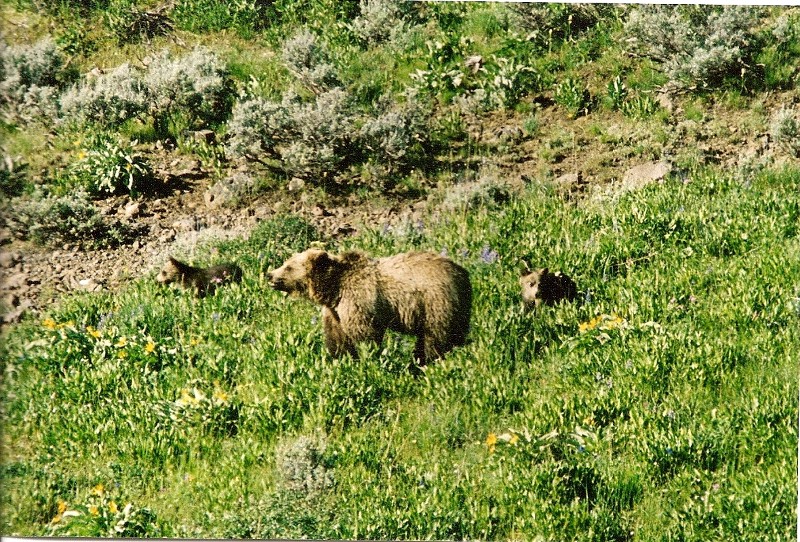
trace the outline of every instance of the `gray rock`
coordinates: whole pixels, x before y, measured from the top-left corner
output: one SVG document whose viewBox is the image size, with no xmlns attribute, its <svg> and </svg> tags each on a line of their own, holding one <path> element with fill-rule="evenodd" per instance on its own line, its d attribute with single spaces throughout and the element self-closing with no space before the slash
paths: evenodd
<svg viewBox="0 0 800 542">
<path fill-rule="evenodd" d="M 643 187 L 651 183 L 664 179 L 672 170 L 672 165 L 668 162 L 662 160 L 657 162 L 649 162 L 632 167 L 625 172 L 622 179 L 622 185 L 627 189 L 635 189 Z"/>
</svg>

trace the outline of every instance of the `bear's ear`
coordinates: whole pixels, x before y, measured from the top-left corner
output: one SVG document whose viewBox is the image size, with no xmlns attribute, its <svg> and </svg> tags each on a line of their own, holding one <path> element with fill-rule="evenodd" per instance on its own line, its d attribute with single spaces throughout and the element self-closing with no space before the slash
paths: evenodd
<svg viewBox="0 0 800 542">
<path fill-rule="evenodd" d="M 308 262 L 311 274 L 316 274 L 325 273 L 333 261 L 329 254 L 327 252 L 319 250 L 320 251 L 315 251 L 309 255 Z"/>
<path fill-rule="evenodd" d="M 326 251 L 319 251 L 309 255 L 307 279 L 308 295 L 311 300 L 328 307 L 334 307 L 338 302 L 340 285 L 339 281 L 341 273 L 337 271 L 340 267 L 336 258 L 330 256 Z"/>
<path fill-rule="evenodd" d="M 540 268 L 539 273 L 540 275 L 545 276 L 550 274 L 549 270 L 550 269 L 546 267 L 541 269 Z"/>
<path fill-rule="evenodd" d="M 531 268 L 530 263 L 524 258 L 520 260 L 519 268 L 520 276 L 524 276 L 530 273 L 531 272 Z"/>
<path fill-rule="evenodd" d="M 170 263 L 177 266 L 180 262 L 172 256 L 170 254 L 169 259 Z"/>
</svg>

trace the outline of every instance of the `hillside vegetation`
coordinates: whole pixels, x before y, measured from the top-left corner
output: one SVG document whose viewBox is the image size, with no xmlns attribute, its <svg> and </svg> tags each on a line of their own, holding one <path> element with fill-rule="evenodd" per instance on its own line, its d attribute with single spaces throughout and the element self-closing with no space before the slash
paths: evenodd
<svg viewBox="0 0 800 542">
<path fill-rule="evenodd" d="M 30 249 L 112 247 L 122 259 L 141 231 L 98 210 L 109 197 L 148 201 L 177 190 L 155 165 L 188 155 L 203 165 L 205 188 L 230 197 L 219 213 L 281 199 L 328 205 L 425 202 L 414 220 L 366 224 L 354 234 L 329 237 L 305 216 L 274 212 L 243 237 L 200 244 L 195 263 L 237 262 L 245 279 L 202 299 L 142 275 L 113 290 L 70 294 L 2 331 L 2 534 L 34 536 L 670 541 L 794 539 L 797 518 L 798 358 L 800 347 L 800 38 L 800 12 L 795 8 L 458 3 L 303 0 L 259 1 L 5 0 L 0 72 L 4 242 Z M 408 369 L 413 340 L 392 333 L 381 347 L 363 345 L 359 358 L 332 359 L 324 348 L 318 306 L 271 290 L 265 276 L 288 256 L 311 245 L 383 256 L 418 249 L 445 254 L 469 270 L 475 294 L 470 341 L 416 375 Z M 523 311 L 518 280 L 522 258 L 573 276 L 580 291 L 577 302 Z M 655 161 L 668 164 L 667 173 L 648 180 L 624 175 L 632 166 Z"/>
</svg>

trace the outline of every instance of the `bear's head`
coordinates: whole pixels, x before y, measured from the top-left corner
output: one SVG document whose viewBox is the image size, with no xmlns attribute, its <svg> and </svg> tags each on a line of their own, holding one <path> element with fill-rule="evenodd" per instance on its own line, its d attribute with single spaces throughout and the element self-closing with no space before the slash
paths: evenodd
<svg viewBox="0 0 800 542">
<path fill-rule="evenodd" d="M 182 280 L 188 266 L 170 256 L 169 260 L 161 270 L 156 278 L 157 282 L 164 284 L 168 284 Z"/>
<path fill-rule="evenodd" d="M 339 281 L 342 269 L 342 264 L 337 257 L 319 249 L 309 249 L 303 252 L 295 254 L 285 261 L 282 266 L 268 273 L 268 279 L 270 284 L 274 289 L 291 294 L 306 297 L 319 304 L 333 307 L 338 301 L 339 293 Z"/>
<path fill-rule="evenodd" d="M 527 263 L 523 262 L 524 266 L 521 270 L 520 283 L 522 290 L 522 297 L 526 307 L 531 308 L 537 306 L 542 302 L 541 287 L 543 281 L 546 281 L 550 273 L 548 268 L 544 268 L 531 271 Z"/>
</svg>

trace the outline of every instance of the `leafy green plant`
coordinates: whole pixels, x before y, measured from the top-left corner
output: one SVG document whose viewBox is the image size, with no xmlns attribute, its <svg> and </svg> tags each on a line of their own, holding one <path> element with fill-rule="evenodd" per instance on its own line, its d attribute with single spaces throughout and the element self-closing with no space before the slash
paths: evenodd
<svg viewBox="0 0 800 542">
<path fill-rule="evenodd" d="M 638 93 L 637 94 L 626 99 L 622 104 L 622 110 L 625 115 L 637 119 L 644 119 L 650 117 L 657 111 L 659 107 L 657 103 L 650 95 Z"/>
<path fill-rule="evenodd" d="M 94 137 L 89 147 L 79 152 L 77 161 L 69 169 L 67 174 L 70 184 L 75 184 L 84 188 L 94 195 L 108 195 L 123 192 L 135 193 L 143 188 L 152 178 L 152 172 L 148 162 L 143 156 L 134 150 L 136 142 L 122 142 L 110 137 Z"/>
<path fill-rule="evenodd" d="M 605 101 L 608 107 L 613 110 L 621 110 L 628 95 L 628 89 L 621 77 L 618 75 L 608 83 Z"/>
<path fill-rule="evenodd" d="M 590 95 L 588 89 L 579 82 L 579 80 L 573 77 L 567 77 L 554 86 L 554 101 L 566 109 L 572 118 L 588 113 L 590 102 Z"/>
<path fill-rule="evenodd" d="M 87 498 L 80 504 L 70 506 L 64 501 L 59 501 L 56 515 L 50 522 L 47 529 L 47 536 L 122 537 L 155 537 L 164 536 L 164 532 L 159 525 L 155 514 L 147 508 L 135 508 L 131 502 L 120 508 L 103 485 L 98 483 L 90 492 Z"/>
</svg>

